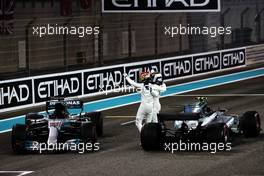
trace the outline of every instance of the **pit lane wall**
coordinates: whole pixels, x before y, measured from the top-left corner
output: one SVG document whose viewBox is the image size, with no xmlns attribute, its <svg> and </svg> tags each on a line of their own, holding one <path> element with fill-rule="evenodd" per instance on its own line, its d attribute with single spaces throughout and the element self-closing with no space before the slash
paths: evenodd
<svg viewBox="0 0 264 176">
<path fill-rule="evenodd" d="M 128 86 L 123 77 L 123 73 L 127 73 L 134 81 L 139 81 L 139 76 L 140 72 L 152 69 L 156 71 L 161 72 L 165 81 L 170 81 L 198 75 L 211 73 L 239 67 L 246 65 L 247 61 L 246 52 L 247 48 L 234 48 L 236 49 L 223 50 L 198 54 L 152 60 L 153 61 L 137 62 L 117 65 L 76 71 L 70 72 L 37 76 L 20 79 L 8 80 L 0 82 L 0 113 L 29 107 L 42 105 L 51 97 L 57 96 L 82 98 L 91 96 L 100 95 L 115 91 L 123 90 L 123 88 Z"/>
</svg>

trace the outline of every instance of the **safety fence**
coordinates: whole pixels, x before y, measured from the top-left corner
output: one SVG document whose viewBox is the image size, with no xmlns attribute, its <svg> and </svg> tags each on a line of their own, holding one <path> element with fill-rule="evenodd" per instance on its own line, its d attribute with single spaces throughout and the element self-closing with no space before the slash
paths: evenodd
<svg viewBox="0 0 264 176">
<path fill-rule="evenodd" d="M 123 14 L 119 13 L 115 14 L 102 13 L 101 5 L 101 1 L 97 0 L 91 0 L 89 7 L 84 8 L 80 0 L 73 1 L 70 5 L 66 3 L 65 10 L 61 3 L 67 0 L 28 0 L 22 1 L 17 0 L 15 9 L 10 12 L 8 17 L 0 19 L 6 19 L 1 27 L 0 36 L 0 80 L 4 80 L 13 79 L 66 71 L 70 71 L 131 62 L 157 59 L 166 57 L 179 56 L 223 49 L 240 47 L 259 44 L 263 44 L 264 40 L 264 32 L 263 28 L 264 22 L 263 14 L 264 10 L 264 0 L 251 0 L 235 1 L 225 0 L 221 1 L 221 12 L 203 13 L 183 13 Z M 183 31 L 191 27 L 203 29 L 205 34 L 173 35 L 165 35 L 166 31 L 169 27 L 174 29 L 174 33 L 182 27 Z M 216 32 L 221 27 L 230 28 L 227 35 L 222 35 Z M 61 14 L 61 8 L 63 8 L 63 14 Z M 59 32 L 59 28 L 64 32 Z M 260 56 L 262 51 L 258 51 Z M 7 2 L 12 2 L 15 0 L 11 0 Z M 45 34 L 40 35 L 41 32 Z"/>
</svg>

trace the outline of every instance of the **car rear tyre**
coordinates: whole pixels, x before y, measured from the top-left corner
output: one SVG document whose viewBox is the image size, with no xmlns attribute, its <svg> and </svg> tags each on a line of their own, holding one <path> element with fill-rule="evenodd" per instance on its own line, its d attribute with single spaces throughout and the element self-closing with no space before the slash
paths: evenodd
<svg viewBox="0 0 264 176">
<path fill-rule="evenodd" d="M 85 145 L 89 143 L 91 146 L 92 144 L 92 151 L 94 148 L 94 144 L 95 144 L 97 140 L 96 127 L 93 123 L 83 123 L 81 126 L 81 138 Z"/>
<path fill-rule="evenodd" d="M 261 122 L 260 117 L 258 112 L 254 111 L 246 111 L 248 112 L 244 113 L 240 120 L 240 129 L 243 133 L 245 137 L 255 137 L 259 136 L 261 129 Z"/>
<path fill-rule="evenodd" d="M 214 124 L 209 126 L 208 128 L 207 126 L 207 134 L 206 138 L 207 142 L 212 143 L 223 143 L 225 144 L 229 142 L 230 140 L 230 130 L 226 124 L 224 123 L 217 123 L 219 124 Z"/>
<path fill-rule="evenodd" d="M 11 142 L 12 148 L 15 153 L 20 154 L 25 152 L 25 148 L 24 144 L 25 146 L 26 136 L 26 130 L 27 126 L 26 125 L 18 124 L 14 126 L 13 125 L 11 137 Z"/>
<path fill-rule="evenodd" d="M 141 145 L 144 150 L 149 151 L 156 150 L 160 150 L 162 145 L 162 129 L 160 124 L 158 123 L 148 123 L 144 125 L 141 131 L 140 137 L 141 141 Z"/>
<path fill-rule="evenodd" d="M 96 128 L 97 136 L 102 136 L 103 134 L 103 117 L 101 112 L 92 112 L 87 114 L 86 115 L 90 117 L 93 124 L 94 123 L 96 126 Z"/>
</svg>

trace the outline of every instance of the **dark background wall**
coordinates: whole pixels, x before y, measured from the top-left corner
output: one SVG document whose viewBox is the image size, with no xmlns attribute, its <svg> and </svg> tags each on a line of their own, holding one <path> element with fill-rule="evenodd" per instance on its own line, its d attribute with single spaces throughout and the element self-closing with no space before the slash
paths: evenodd
<svg viewBox="0 0 264 176">
<path fill-rule="evenodd" d="M 264 0 L 226 0 L 222 1 L 222 11 L 219 13 L 181 13 L 151 14 L 101 14 L 101 2 L 98 0 L 88 0 L 88 6 L 84 8 L 83 4 L 84 0 L 2 0 L 0 1 L 15 2 L 15 7 L 13 9 L 4 8 L 7 13 L 1 15 L 0 21 L 1 26 L 0 37 L 0 80 L 50 73 L 81 69 L 123 63 L 153 59 L 157 58 L 209 51 L 220 49 L 264 43 Z M 173 38 L 164 35 L 164 26 L 180 26 L 178 24 L 194 26 L 232 26 L 232 35 L 220 36 L 213 38 L 202 35 L 178 35 Z M 96 35 L 86 36 L 82 38 L 72 35 L 59 35 L 45 36 L 41 38 L 33 35 L 32 27 L 47 25 L 48 24 L 62 26 L 100 26 L 100 34 Z"/>
</svg>

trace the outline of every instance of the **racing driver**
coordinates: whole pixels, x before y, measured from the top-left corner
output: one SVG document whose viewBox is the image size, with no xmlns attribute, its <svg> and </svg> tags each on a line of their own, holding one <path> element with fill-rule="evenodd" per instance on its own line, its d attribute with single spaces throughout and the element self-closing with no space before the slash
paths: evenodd
<svg viewBox="0 0 264 176">
<path fill-rule="evenodd" d="M 161 73 L 157 72 L 154 72 L 152 69 L 151 73 L 152 87 L 152 93 L 154 100 L 153 118 L 153 122 L 158 122 L 157 114 L 160 112 L 161 108 L 160 100 L 160 95 L 161 93 L 166 91 L 166 85 L 163 81 L 163 79 Z"/>
<path fill-rule="evenodd" d="M 154 105 L 154 98 L 153 94 L 157 94 L 159 93 L 154 91 L 152 87 L 153 86 L 152 83 L 151 76 L 150 72 L 143 72 L 140 74 L 140 78 L 142 82 L 143 83 L 137 83 L 134 81 L 125 73 L 124 76 L 128 83 L 132 85 L 134 87 L 138 89 L 140 89 L 141 95 L 141 103 L 137 112 L 136 119 L 136 125 L 139 131 L 140 133 L 142 128 L 144 120 L 145 120 L 145 123 L 149 123 L 153 121 Z"/>
</svg>

